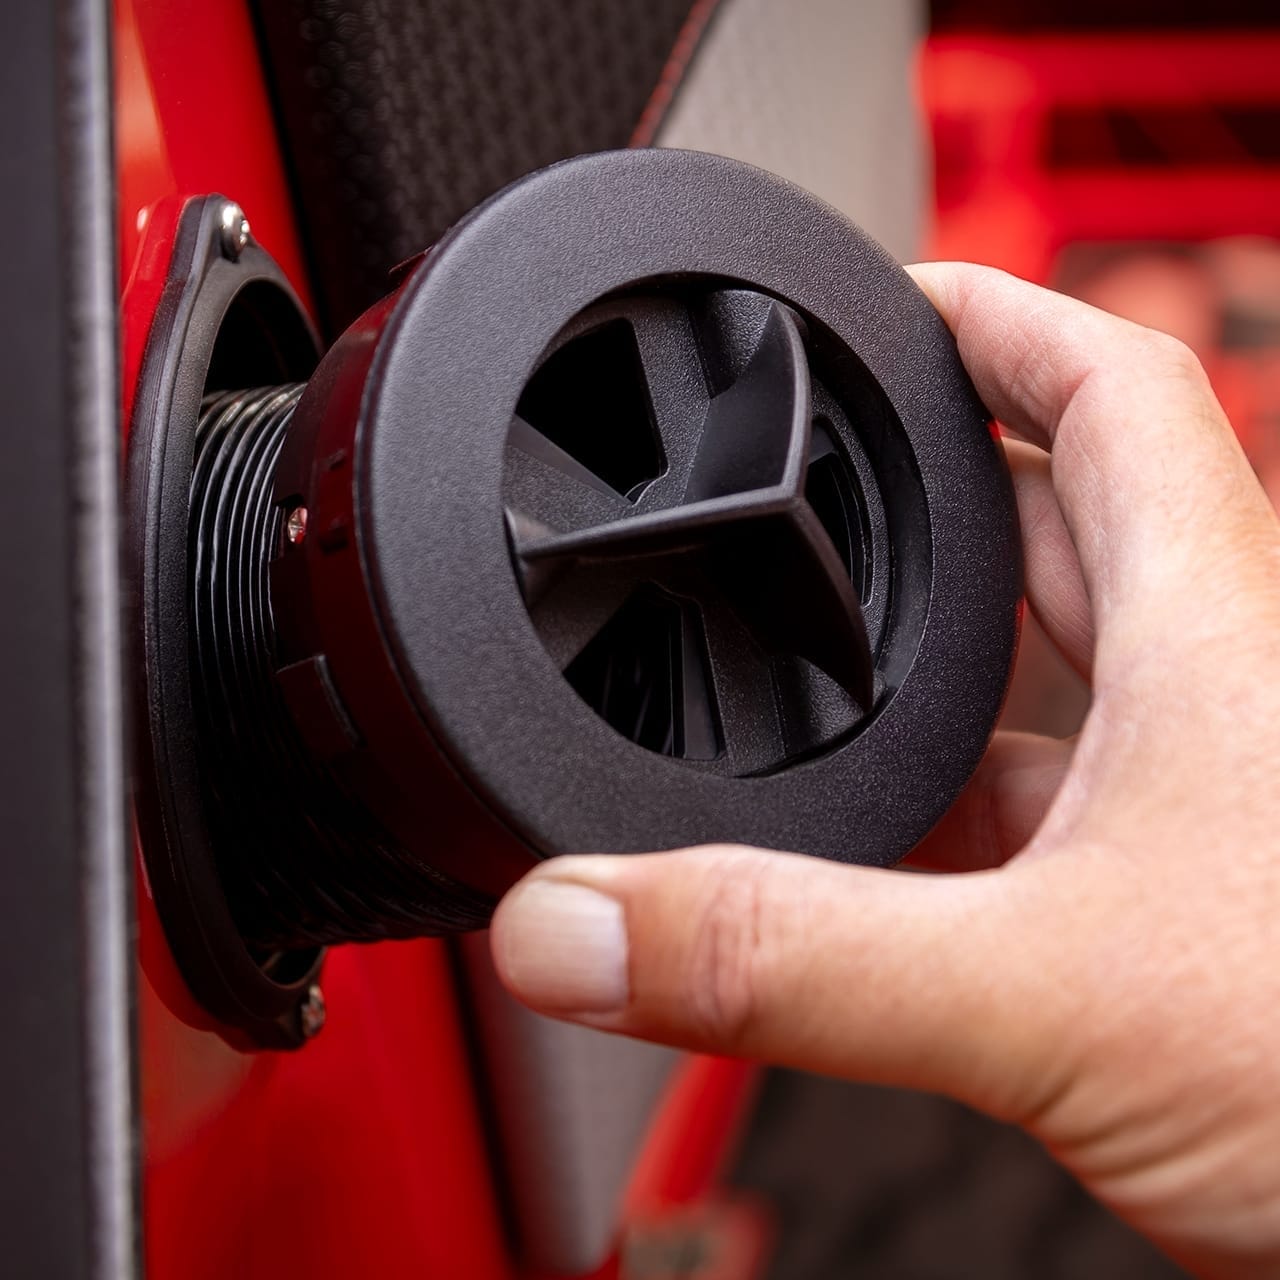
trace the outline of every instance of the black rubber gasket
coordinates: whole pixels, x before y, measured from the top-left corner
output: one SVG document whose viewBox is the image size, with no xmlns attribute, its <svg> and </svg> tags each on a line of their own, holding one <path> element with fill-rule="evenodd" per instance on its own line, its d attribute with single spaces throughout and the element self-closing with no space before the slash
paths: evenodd
<svg viewBox="0 0 1280 1280">
<path fill-rule="evenodd" d="M 817 198 L 760 170 L 706 154 L 654 151 L 602 154 L 568 161 L 529 177 L 482 206 L 446 236 L 402 290 L 369 374 L 357 440 L 359 520 L 366 568 L 403 679 L 435 739 L 478 795 L 537 852 L 624 852 L 732 840 L 881 865 L 895 862 L 924 836 L 973 773 L 1002 705 L 1017 641 L 1022 568 L 1016 506 L 1006 464 L 950 334 L 924 295 L 881 248 Z M 570 689 L 529 622 L 510 559 L 501 501 L 504 441 L 521 390 L 545 349 L 574 315 L 619 289 L 693 277 L 739 284 L 782 298 L 855 355 L 885 392 L 906 438 L 928 509 L 932 562 L 909 623 L 920 639 L 894 694 L 848 742 L 816 758 L 765 776 L 729 777 L 689 768 L 630 743 L 603 723 Z"/>
<path fill-rule="evenodd" d="M 223 253 L 221 219 L 225 198 L 213 196 L 189 202 L 180 218 L 166 283 L 153 322 L 142 367 L 129 434 L 127 465 L 127 566 L 135 643 L 141 646 L 134 697 L 140 765 L 135 781 L 135 806 L 149 884 L 171 950 L 196 1000 L 218 1020 L 220 1034 L 241 1048 L 294 1048 L 305 1041 L 300 1014 L 323 963 L 323 949 L 314 948 L 263 959 L 252 954 L 236 929 L 217 872 L 202 795 L 190 666 L 188 600 L 188 519 L 195 430 L 212 362 L 227 384 L 306 380 L 320 356 L 316 337 L 283 273 L 252 240 L 235 259 Z M 225 360 L 224 324 L 236 301 L 251 308 L 255 325 L 240 359 Z"/>
</svg>

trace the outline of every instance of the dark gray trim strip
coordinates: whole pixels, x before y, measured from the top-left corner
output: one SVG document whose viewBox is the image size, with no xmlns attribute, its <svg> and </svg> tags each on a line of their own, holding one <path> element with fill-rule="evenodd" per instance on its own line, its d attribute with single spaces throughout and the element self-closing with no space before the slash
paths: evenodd
<svg viewBox="0 0 1280 1280">
<path fill-rule="evenodd" d="M 101 0 L 16 0 L 6 8 L 6 40 L 0 47 L 0 112 L 8 137 L 0 152 L 0 188 L 7 196 L 6 240 L 0 258 L 0 425 L 6 453 L 0 476 L 0 904 L 0 1233 L 6 1274 L 117 1279 L 137 1272 L 131 985 L 130 865 L 126 813 L 118 552 L 119 426 L 115 315 L 115 249 L 110 118 L 109 6 Z"/>
</svg>

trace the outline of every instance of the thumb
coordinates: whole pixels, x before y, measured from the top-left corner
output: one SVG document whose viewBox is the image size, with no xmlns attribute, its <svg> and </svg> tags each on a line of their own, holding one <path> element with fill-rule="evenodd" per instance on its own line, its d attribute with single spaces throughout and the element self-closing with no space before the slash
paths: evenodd
<svg viewBox="0 0 1280 1280">
<path fill-rule="evenodd" d="M 1049 939 L 1035 881 L 1013 869 L 955 877 L 911 875 L 838 865 L 802 856 L 719 846 L 689 851 L 624 857 L 563 857 L 550 860 L 514 888 L 501 903 L 493 923 L 492 942 L 497 970 L 512 992 L 539 1011 L 598 1027 L 699 1050 L 757 1058 L 833 1075 L 946 1092 L 1011 1121 L 1029 1123 L 1069 1080 L 1068 1032 L 1078 1012 L 1071 1003 L 1076 985 L 1053 977 L 1071 963 L 1061 938 Z"/>
</svg>

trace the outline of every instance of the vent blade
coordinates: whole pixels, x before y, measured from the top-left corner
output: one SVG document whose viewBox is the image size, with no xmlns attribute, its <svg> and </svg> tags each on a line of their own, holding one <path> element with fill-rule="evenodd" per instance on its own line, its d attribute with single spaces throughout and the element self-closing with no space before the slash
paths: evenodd
<svg viewBox="0 0 1280 1280">
<path fill-rule="evenodd" d="M 666 468 L 662 442 L 654 421 L 650 395 L 633 328 L 624 320 L 612 320 L 573 338 L 549 355 L 528 383 L 517 407 L 517 417 L 546 439 L 559 452 L 568 456 L 612 491 L 631 501 Z"/>
<path fill-rule="evenodd" d="M 608 724 L 641 747 L 670 757 L 693 759 L 713 759 L 722 751 L 704 640 L 697 610 L 657 589 L 644 589 L 633 596 L 564 670 L 570 685 Z"/>
</svg>

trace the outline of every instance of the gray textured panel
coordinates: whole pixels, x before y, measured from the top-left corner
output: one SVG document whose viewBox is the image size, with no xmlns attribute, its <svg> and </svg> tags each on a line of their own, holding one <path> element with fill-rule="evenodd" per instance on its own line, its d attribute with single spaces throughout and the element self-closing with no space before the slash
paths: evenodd
<svg viewBox="0 0 1280 1280">
<path fill-rule="evenodd" d="M 463 937 L 462 950 L 478 1032 L 520 1256 L 533 1267 L 573 1274 L 598 1266 L 611 1244 L 628 1175 L 659 1094 L 679 1056 L 674 1051 L 562 1023 L 533 1014 L 514 1001 L 501 986 L 490 962 L 487 933 Z"/>
<path fill-rule="evenodd" d="M 912 63 L 917 42 L 924 29 L 923 6 L 911 0 L 726 0 L 710 27 L 656 141 L 659 145 L 715 152 L 761 166 L 806 187 L 853 219 L 901 260 L 909 260 L 919 249 L 927 198 L 923 127 L 914 101 Z"/>
</svg>

